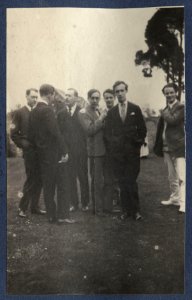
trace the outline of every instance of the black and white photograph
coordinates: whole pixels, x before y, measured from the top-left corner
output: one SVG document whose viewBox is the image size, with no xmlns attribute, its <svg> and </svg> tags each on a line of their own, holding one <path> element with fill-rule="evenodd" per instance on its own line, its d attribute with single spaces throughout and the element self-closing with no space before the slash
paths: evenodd
<svg viewBox="0 0 192 300">
<path fill-rule="evenodd" d="M 67 7 L 6 8 L 6 124 L 7 156 L 7 275 L 6 294 L 11 295 L 131 295 L 153 294 L 169 295 L 185 293 L 185 267 L 184 262 L 186 199 L 185 124 L 185 38 L 183 6 L 127 8 L 120 9 Z"/>
</svg>

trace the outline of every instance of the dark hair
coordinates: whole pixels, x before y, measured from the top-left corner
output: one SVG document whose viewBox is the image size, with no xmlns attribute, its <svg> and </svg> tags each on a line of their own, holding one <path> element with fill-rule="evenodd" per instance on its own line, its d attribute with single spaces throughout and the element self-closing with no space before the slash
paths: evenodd
<svg viewBox="0 0 192 300">
<path fill-rule="evenodd" d="M 104 96 L 104 94 L 106 93 L 113 94 L 111 95 L 115 96 L 114 90 L 110 89 L 106 89 L 103 93 L 103 98 Z"/>
<path fill-rule="evenodd" d="M 123 84 L 125 85 L 126 92 L 128 89 L 128 85 L 123 81 L 116 81 L 113 85 L 113 91 L 115 91 L 115 89 L 118 85 Z"/>
<path fill-rule="evenodd" d="M 88 94 L 88 98 L 90 98 L 91 97 L 93 93 L 98 92 L 99 94 L 100 95 L 101 95 L 100 91 L 96 89 L 91 89 L 90 91 L 89 89 L 87 96 Z"/>
<path fill-rule="evenodd" d="M 163 95 L 164 93 L 165 88 L 173 88 L 176 93 L 178 92 L 178 86 L 174 83 L 170 83 L 166 84 L 163 88 L 162 91 Z"/>
<path fill-rule="evenodd" d="M 41 97 L 43 96 L 47 96 L 51 94 L 52 95 L 53 95 L 55 90 L 54 87 L 48 84 L 44 84 L 40 86 L 39 92 Z"/>
<path fill-rule="evenodd" d="M 70 90 L 74 92 L 74 96 L 77 97 L 78 97 L 78 93 L 76 89 L 72 88 L 67 89 Z"/>
<path fill-rule="evenodd" d="M 37 92 L 38 94 L 38 90 L 34 88 L 29 88 L 31 89 L 27 89 L 26 92 L 26 96 L 30 95 L 31 91 Z"/>
</svg>

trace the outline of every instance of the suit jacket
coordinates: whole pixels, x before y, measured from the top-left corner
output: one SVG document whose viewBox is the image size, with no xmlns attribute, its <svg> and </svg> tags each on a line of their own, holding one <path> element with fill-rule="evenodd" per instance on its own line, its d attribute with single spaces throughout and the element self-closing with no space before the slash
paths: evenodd
<svg viewBox="0 0 192 300">
<path fill-rule="evenodd" d="M 81 109 L 78 105 L 75 110 L 73 115 L 71 117 L 70 115 L 66 108 L 64 108 L 58 112 L 58 113 L 57 117 L 60 130 L 67 144 L 69 152 L 69 154 L 76 155 L 87 154 L 86 136 L 84 131 L 80 123 L 78 116 L 78 114 Z"/>
<path fill-rule="evenodd" d="M 81 124 L 87 136 L 87 144 L 88 156 L 94 157 L 98 157 L 106 155 L 105 154 L 105 147 L 103 137 L 103 130 L 104 124 L 99 118 L 98 114 L 88 105 L 87 107 L 80 110 L 78 115 L 79 117 L 80 124 Z"/>
<path fill-rule="evenodd" d="M 25 106 L 15 111 L 13 115 L 12 122 L 10 128 L 10 134 L 11 138 L 16 145 L 16 146 L 20 148 L 24 151 L 28 149 L 31 145 L 28 138 L 28 132 L 29 120 L 30 112 L 27 106 Z"/>
<path fill-rule="evenodd" d="M 143 143 L 146 136 L 146 127 L 141 110 L 138 106 L 130 102 L 128 102 L 127 114 L 124 122 L 122 121 L 119 113 L 119 109 L 118 104 L 110 110 L 105 121 L 105 128 L 104 135 L 105 143 L 107 148 L 107 152 L 113 157 L 121 159 L 122 158 L 131 155 L 129 154 L 139 156 L 140 154 L 140 148 Z"/>
<path fill-rule="evenodd" d="M 65 142 L 60 132 L 55 115 L 52 108 L 44 103 L 40 101 L 35 108 L 31 112 L 29 122 L 29 139 L 34 146 L 37 150 L 43 157 L 47 157 L 51 161 L 57 159 L 61 155 L 65 155 L 67 152 L 67 147 Z"/>
<path fill-rule="evenodd" d="M 173 153 L 175 157 L 185 157 L 185 142 L 184 121 L 184 105 L 180 103 L 177 101 L 171 109 L 167 106 L 165 107 L 159 120 L 157 128 L 156 139 L 154 149 L 155 154 L 159 156 L 163 156 L 163 135 L 165 123 L 166 121 L 165 137 L 166 141 L 169 151 Z"/>
</svg>

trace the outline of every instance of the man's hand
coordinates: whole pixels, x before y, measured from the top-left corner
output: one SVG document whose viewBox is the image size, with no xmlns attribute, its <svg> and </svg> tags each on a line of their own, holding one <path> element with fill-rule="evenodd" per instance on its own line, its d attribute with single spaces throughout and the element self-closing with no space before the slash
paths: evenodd
<svg viewBox="0 0 192 300">
<path fill-rule="evenodd" d="M 60 163 L 66 163 L 68 161 L 69 157 L 68 152 L 64 157 L 63 154 L 60 161 L 57 162 Z"/>
<path fill-rule="evenodd" d="M 107 114 L 107 110 L 105 110 L 107 109 L 103 110 L 99 117 L 100 120 L 102 121 L 106 118 Z"/>
</svg>

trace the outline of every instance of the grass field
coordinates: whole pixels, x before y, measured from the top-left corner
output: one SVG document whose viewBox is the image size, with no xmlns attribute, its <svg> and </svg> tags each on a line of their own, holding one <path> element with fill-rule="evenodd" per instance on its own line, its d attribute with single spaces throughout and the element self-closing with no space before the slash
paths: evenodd
<svg viewBox="0 0 192 300">
<path fill-rule="evenodd" d="M 7 293 L 20 295 L 45 294 L 83 294 L 87 295 L 106 294 L 182 294 L 184 290 L 184 215 L 179 215 L 176 207 L 163 207 L 159 201 L 168 198 L 169 190 L 166 170 L 162 159 L 153 156 L 141 161 L 141 171 L 139 179 L 139 189 L 142 214 L 144 218 L 140 223 L 130 219 L 123 221 L 110 217 L 100 218 L 93 216 L 90 212 L 84 213 L 79 211 L 72 214 L 78 222 L 72 225 L 52 225 L 47 223 L 46 217 L 42 216 L 31 215 L 26 219 L 20 219 L 17 215 L 17 211 L 19 200 L 17 196 L 18 191 L 22 190 L 22 185 L 25 177 L 22 158 L 13 158 L 7 160 L 8 176 L 7 202 L 8 210 L 7 234 L 8 238 L 7 265 Z"/>
</svg>

